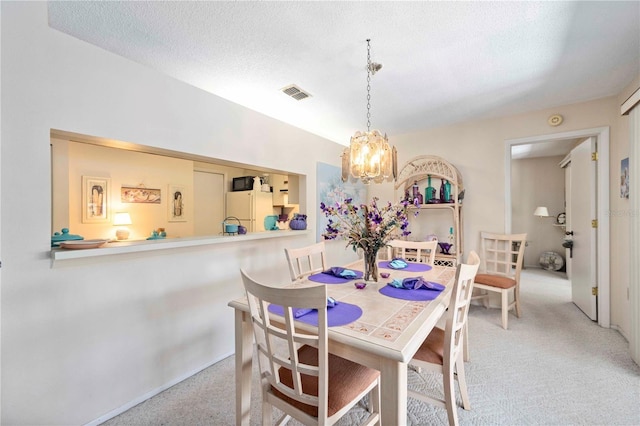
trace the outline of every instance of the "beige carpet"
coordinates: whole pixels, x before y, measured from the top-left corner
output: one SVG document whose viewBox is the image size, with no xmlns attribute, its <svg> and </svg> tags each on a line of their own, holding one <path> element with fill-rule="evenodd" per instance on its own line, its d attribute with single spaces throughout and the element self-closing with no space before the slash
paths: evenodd
<svg viewBox="0 0 640 426">
<path fill-rule="evenodd" d="M 523 303 L 523 317 L 519 319 L 510 314 L 508 331 L 501 328 L 499 310 L 472 306 L 470 312 L 470 339 L 471 361 L 465 365 L 472 408 L 469 412 L 458 407 L 460 424 L 473 425 L 640 425 L 640 368 L 629 358 L 627 341 L 615 330 L 602 328 L 588 319 L 570 300 L 570 283 L 556 274 L 539 270 L 524 270 L 521 291 Z M 103 425 L 235 425 L 234 402 L 234 378 L 233 357 L 230 357 L 118 416 L 108 421 Z M 408 425 L 447 425 L 446 411 L 414 400 L 409 400 Z M 441 386 L 435 377 L 409 372 L 409 387 L 441 391 Z M 256 370 L 254 374 L 251 425 L 260 425 L 260 399 Z M 364 408 L 356 407 L 339 424 L 344 425 L 357 424 Z"/>
</svg>

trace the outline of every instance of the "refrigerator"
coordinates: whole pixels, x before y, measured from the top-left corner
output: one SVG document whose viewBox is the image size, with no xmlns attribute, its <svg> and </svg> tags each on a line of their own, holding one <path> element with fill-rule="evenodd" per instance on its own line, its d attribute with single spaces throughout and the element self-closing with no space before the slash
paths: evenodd
<svg viewBox="0 0 640 426">
<path fill-rule="evenodd" d="M 272 192 L 263 192 L 259 190 L 251 190 L 249 191 L 243 191 L 227 192 L 226 197 L 226 217 L 232 216 L 238 218 L 242 225 L 246 227 L 248 232 L 256 232 L 265 231 L 264 221 L 266 216 L 275 214 L 274 213 Z M 232 220 L 228 223 L 235 223 Z"/>
</svg>

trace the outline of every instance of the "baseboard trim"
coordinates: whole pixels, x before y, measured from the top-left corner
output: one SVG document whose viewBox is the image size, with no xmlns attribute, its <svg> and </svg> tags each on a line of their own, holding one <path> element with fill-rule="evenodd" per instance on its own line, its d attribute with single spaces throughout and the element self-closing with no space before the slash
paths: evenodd
<svg viewBox="0 0 640 426">
<path fill-rule="evenodd" d="M 229 353 L 221 356 L 208 363 L 165 384 L 119 407 L 101 416 L 84 425 L 87 426 L 96 426 L 119 415 L 137 405 L 157 395 L 175 385 L 181 382 L 211 366 L 234 354 L 234 352 L 229 352 Z"/>
<path fill-rule="evenodd" d="M 611 323 L 610 328 L 616 330 L 629 344 L 629 338 L 619 326 Z"/>
</svg>

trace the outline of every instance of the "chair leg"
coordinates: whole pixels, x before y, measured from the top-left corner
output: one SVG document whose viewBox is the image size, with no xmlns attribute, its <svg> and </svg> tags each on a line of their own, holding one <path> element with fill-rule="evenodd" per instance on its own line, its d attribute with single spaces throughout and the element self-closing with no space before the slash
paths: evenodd
<svg viewBox="0 0 640 426">
<path fill-rule="evenodd" d="M 489 307 L 489 294 L 490 294 L 487 290 L 483 290 L 484 297 L 483 298 L 483 305 L 487 310 Z"/>
<path fill-rule="evenodd" d="M 509 295 L 508 291 L 503 291 L 501 292 L 502 298 L 502 303 L 501 301 L 502 309 L 502 325 L 503 329 L 507 329 L 509 306 Z"/>
<path fill-rule="evenodd" d="M 514 297 L 515 305 L 516 315 L 519 319 L 521 316 L 520 305 L 519 288 L 516 286 L 514 289 Z"/>
<path fill-rule="evenodd" d="M 268 424 L 272 424 L 272 405 L 266 402 L 262 402 L 262 424 L 264 425 Z"/>
<path fill-rule="evenodd" d="M 370 393 L 370 405 L 372 408 L 372 413 L 378 413 L 378 420 L 375 424 L 379 426 L 381 425 L 381 419 L 380 415 L 381 411 L 380 409 L 381 403 L 380 382 Z"/>
<path fill-rule="evenodd" d="M 454 366 L 450 365 L 446 366 L 443 366 L 443 373 L 445 404 L 449 421 L 449 425 L 458 425 L 457 412 L 457 407 L 455 397 L 454 374 Z M 452 360 L 451 362 L 456 362 Z"/>
<path fill-rule="evenodd" d="M 456 372 L 458 384 L 464 409 L 469 410 L 471 409 L 470 402 L 467 389 L 466 379 L 464 366 L 464 362 L 459 358 L 456 362 Z"/>
</svg>

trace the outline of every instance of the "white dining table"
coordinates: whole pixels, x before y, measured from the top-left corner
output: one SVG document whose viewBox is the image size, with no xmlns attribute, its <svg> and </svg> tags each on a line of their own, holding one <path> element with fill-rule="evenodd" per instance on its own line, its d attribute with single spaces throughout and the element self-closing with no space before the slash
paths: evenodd
<svg viewBox="0 0 640 426">
<path fill-rule="evenodd" d="M 455 267 L 433 266 L 431 270 L 424 272 L 412 272 L 380 268 L 379 272 L 390 272 L 389 278 L 379 277 L 377 283 L 368 283 L 364 289 L 358 290 L 353 284 L 359 280 L 349 281 L 343 284 L 326 284 L 328 295 L 340 301 L 357 305 L 363 310 L 362 316 L 351 324 L 328 328 L 329 352 L 377 370 L 381 372 L 381 425 L 398 426 L 405 425 L 407 416 L 407 364 L 436 324 L 448 306 L 456 271 Z M 231 301 L 228 305 L 235 309 L 235 358 L 236 380 L 236 425 L 249 425 L 252 375 L 253 335 L 249 310 L 246 298 Z M 414 301 L 392 298 L 379 293 L 379 289 L 395 278 L 401 278 L 421 276 L 427 280 L 447 286 L 433 301 Z M 319 284 L 305 279 L 285 286 L 315 285 Z M 362 271 L 362 262 L 342 266 L 350 269 Z"/>
</svg>

